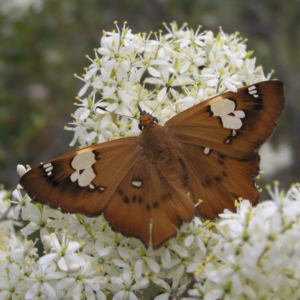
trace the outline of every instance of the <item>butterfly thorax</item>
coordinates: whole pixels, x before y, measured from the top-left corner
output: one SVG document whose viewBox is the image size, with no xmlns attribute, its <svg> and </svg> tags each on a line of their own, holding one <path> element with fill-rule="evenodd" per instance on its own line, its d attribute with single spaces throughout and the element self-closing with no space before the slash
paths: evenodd
<svg viewBox="0 0 300 300">
<path fill-rule="evenodd" d="M 149 160 L 159 165 L 166 165 L 178 158 L 174 149 L 180 147 L 180 146 L 167 129 L 163 126 L 158 125 L 158 119 L 145 111 L 143 111 L 139 106 L 140 114 L 140 122 L 139 127 L 142 131 L 140 141 L 143 151 Z"/>
<path fill-rule="evenodd" d="M 145 113 L 141 114 L 140 119 L 140 123 L 142 126 L 144 128 L 152 124 L 153 124 L 157 123 L 155 122 L 155 118 L 148 113 L 143 112 Z"/>
<path fill-rule="evenodd" d="M 143 152 L 147 155 L 149 160 L 162 165 L 168 164 L 169 162 L 173 160 L 177 157 L 174 151 L 173 152 L 174 146 L 174 142 L 176 143 L 170 135 L 168 131 L 165 127 L 156 124 L 151 115 L 145 115 L 141 118 L 143 123 L 143 128 L 142 133 L 140 137 L 140 143 L 143 149 Z"/>
</svg>

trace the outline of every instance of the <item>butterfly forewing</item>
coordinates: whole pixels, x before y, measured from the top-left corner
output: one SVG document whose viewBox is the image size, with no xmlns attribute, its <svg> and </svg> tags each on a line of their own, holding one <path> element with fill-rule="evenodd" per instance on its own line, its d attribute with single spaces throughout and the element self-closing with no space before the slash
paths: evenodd
<svg viewBox="0 0 300 300">
<path fill-rule="evenodd" d="M 283 83 L 276 81 L 268 81 L 259 83 L 239 89 L 237 93 L 229 92 L 203 102 L 177 115 L 169 120 L 164 126 L 175 132 L 176 137 L 188 143 L 203 147 L 204 153 L 214 150 L 238 160 L 248 160 L 256 153 L 259 148 L 271 135 L 274 130 L 277 121 L 284 107 L 284 102 Z"/>
<path fill-rule="evenodd" d="M 54 208 L 60 208 L 63 212 L 80 213 L 90 216 L 95 216 L 101 214 L 127 172 L 135 163 L 141 154 L 141 147 L 139 147 L 138 138 L 128 138 L 113 141 L 108 143 L 103 143 L 72 152 L 40 165 L 41 166 L 32 169 L 21 178 L 20 183 L 32 199 L 38 202 L 49 205 Z M 125 155 L 128 159 L 123 159 Z"/>
<path fill-rule="evenodd" d="M 239 89 L 237 93 L 228 92 L 199 104 L 170 119 L 164 127 L 157 125 L 153 117 L 143 111 L 139 121 L 144 129 L 140 137 L 125 138 L 95 145 L 69 153 L 32 169 L 21 178 L 20 183 L 32 199 L 55 208 L 60 208 L 63 212 L 80 213 L 90 216 L 96 216 L 102 213 L 114 230 L 129 236 L 137 237 L 147 246 L 151 245 L 156 248 L 175 235 L 182 222 L 191 220 L 197 210 L 203 217 L 214 218 L 226 208 L 234 210 L 234 200 L 240 197 L 248 199 L 254 204 L 259 196 L 253 181 L 259 169 L 259 157 L 257 153 L 261 145 L 271 134 L 284 107 L 283 83 L 270 81 L 260 83 Z"/>
</svg>

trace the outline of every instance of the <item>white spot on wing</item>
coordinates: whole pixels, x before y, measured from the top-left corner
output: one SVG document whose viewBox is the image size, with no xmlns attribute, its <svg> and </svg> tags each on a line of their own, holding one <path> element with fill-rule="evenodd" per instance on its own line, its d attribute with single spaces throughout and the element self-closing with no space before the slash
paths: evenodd
<svg viewBox="0 0 300 300">
<path fill-rule="evenodd" d="M 241 128 L 243 124 L 241 119 L 245 117 L 245 115 L 244 111 L 240 110 L 235 110 L 236 106 L 234 101 L 229 99 L 223 99 L 219 101 L 212 104 L 211 105 L 211 110 L 213 114 L 213 116 L 221 118 L 223 127 L 225 128 L 232 129 L 236 130 Z"/>
<path fill-rule="evenodd" d="M 211 149 L 207 147 L 205 149 L 204 147 L 203 153 L 207 155 L 208 154 L 209 154 Z"/>
<path fill-rule="evenodd" d="M 95 162 L 96 162 L 95 155 L 92 151 L 88 151 L 90 152 L 86 152 L 76 155 L 71 162 L 71 165 L 75 172 L 71 174 L 70 178 L 72 182 L 78 181 L 78 185 L 82 187 L 90 186 L 88 187 L 93 188 L 94 188 L 92 181 L 96 176 L 92 167 Z"/>
<path fill-rule="evenodd" d="M 75 172 L 71 174 L 70 178 L 72 182 L 76 182 L 74 181 L 78 180 L 80 174 L 78 173 L 80 172 Z"/>
<path fill-rule="evenodd" d="M 259 97 L 258 92 L 255 85 L 254 86 L 250 86 L 248 89 L 249 94 L 256 98 Z"/>
<path fill-rule="evenodd" d="M 92 168 L 90 167 L 88 168 L 86 168 L 80 175 L 78 179 L 78 182 L 79 186 L 84 187 L 89 185 L 95 177 L 96 176 Z"/>
<path fill-rule="evenodd" d="M 245 115 L 244 111 L 238 110 L 240 111 L 234 111 L 233 113 L 236 118 L 244 118 L 245 116 Z"/>
<path fill-rule="evenodd" d="M 138 188 L 142 186 L 142 181 L 138 180 L 134 180 L 133 182 L 132 180 L 132 186 L 137 187 Z"/>
<path fill-rule="evenodd" d="M 234 101 L 227 99 L 223 99 L 219 101 L 212 104 L 211 107 L 211 111 L 212 111 L 214 116 L 219 116 L 226 115 L 233 112 L 235 108 L 235 105 Z"/>
<path fill-rule="evenodd" d="M 76 170 L 82 170 L 92 165 L 96 162 L 95 158 L 95 154 L 91 151 L 87 152 L 86 152 L 76 155 L 73 159 L 71 163 L 71 166 Z"/>
<path fill-rule="evenodd" d="M 53 170 L 53 166 L 49 166 L 51 167 L 48 167 L 44 170 L 47 172 L 49 172 Z"/>
<path fill-rule="evenodd" d="M 230 129 L 240 129 L 242 125 L 242 123 L 241 119 L 233 116 L 223 116 L 221 117 L 222 121 L 223 127 Z"/>
<path fill-rule="evenodd" d="M 45 173 L 46 171 L 47 176 L 51 176 L 52 174 L 52 172 L 51 172 L 53 169 L 53 165 L 50 163 L 46 163 L 48 164 L 44 164 L 43 166 Z"/>
</svg>

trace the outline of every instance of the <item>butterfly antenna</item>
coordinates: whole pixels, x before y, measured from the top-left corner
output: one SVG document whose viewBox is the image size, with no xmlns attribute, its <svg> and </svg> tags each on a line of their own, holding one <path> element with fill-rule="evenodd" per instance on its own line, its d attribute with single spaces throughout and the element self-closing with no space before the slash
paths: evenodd
<svg viewBox="0 0 300 300">
<path fill-rule="evenodd" d="M 166 99 L 169 92 L 171 88 L 171 86 L 168 86 L 166 90 L 166 92 L 164 96 L 161 101 L 160 100 L 158 104 L 152 112 L 151 115 L 155 112 L 155 111 L 165 100 Z"/>
<path fill-rule="evenodd" d="M 137 106 L 139 110 L 141 116 L 143 112 L 140 106 L 138 104 Z"/>
<path fill-rule="evenodd" d="M 139 120 L 140 119 L 132 116 L 128 116 L 123 114 L 116 113 L 111 111 L 109 111 L 105 108 L 98 106 L 97 105 L 96 110 L 99 109 L 108 113 L 113 113 L 119 116 L 123 117 L 127 117 L 127 118 Z M 141 111 L 141 110 L 139 106 L 138 106 L 140 113 Z"/>
</svg>

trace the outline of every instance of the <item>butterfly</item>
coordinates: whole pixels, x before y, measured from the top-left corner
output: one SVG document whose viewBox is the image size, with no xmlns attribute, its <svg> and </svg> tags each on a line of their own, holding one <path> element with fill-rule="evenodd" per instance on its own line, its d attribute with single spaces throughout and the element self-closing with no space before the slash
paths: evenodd
<svg viewBox="0 0 300 300">
<path fill-rule="evenodd" d="M 240 88 L 237 92 L 227 92 L 196 105 L 178 114 L 167 121 L 164 126 L 158 125 L 155 117 L 139 108 L 141 135 L 137 137 L 128 137 L 94 145 L 65 154 L 30 170 L 21 177 L 20 183 L 33 200 L 68 213 L 81 213 L 91 217 L 103 214 L 113 230 L 127 236 L 139 238 L 147 248 L 151 244 L 153 248 L 157 248 L 176 235 L 182 223 L 192 220 L 196 214 L 211 219 L 216 218 L 224 209 L 235 210 L 235 199 L 242 197 L 254 203 L 258 202 L 258 193 L 254 180 L 259 170 L 260 158 L 258 152 L 259 148 L 271 135 L 284 108 L 284 100 L 283 83 L 278 81 L 267 81 Z"/>
</svg>

